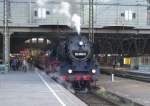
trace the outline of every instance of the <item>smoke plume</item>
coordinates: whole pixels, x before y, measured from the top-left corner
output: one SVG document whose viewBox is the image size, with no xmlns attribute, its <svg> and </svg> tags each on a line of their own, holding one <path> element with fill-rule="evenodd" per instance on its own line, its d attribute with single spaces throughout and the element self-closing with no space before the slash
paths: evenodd
<svg viewBox="0 0 150 106">
<path fill-rule="evenodd" d="M 72 19 L 73 24 L 75 27 L 78 33 L 79 35 L 80 33 L 80 27 L 81 25 L 80 20 L 80 16 L 76 14 L 73 14 Z"/>
<path fill-rule="evenodd" d="M 53 11 L 54 13 L 60 15 L 61 16 L 65 16 L 66 21 L 67 25 L 71 27 L 75 27 L 75 28 L 78 33 L 79 34 L 80 34 L 80 30 L 81 22 L 80 23 L 81 19 L 80 16 L 78 14 L 79 9 L 75 4 L 71 4 L 73 3 L 68 1 L 70 0 L 61 1 L 63 0 L 61 0 L 58 8 L 55 8 Z"/>
<path fill-rule="evenodd" d="M 105 2 L 110 2 L 112 0 L 100 0 L 100 2 L 107 3 Z"/>
<path fill-rule="evenodd" d="M 44 7 L 48 0 L 38 0 L 36 1 L 39 7 Z"/>
<path fill-rule="evenodd" d="M 68 0 L 58 0 L 59 3 L 60 1 L 59 6 L 55 7 L 54 6 L 53 13 L 56 13 L 54 14 L 59 15 L 59 17 L 61 17 L 65 18 L 65 23 L 70 27 L 71 27 L 75 28 L 79 35 L 80 33 L 80 28 L 81 24 L 80 21 L 81 19 L 79 15 L 78 16 L 79 10 L 79 5 L 75 4 L 78 2 L 80 2 L 80 0 L 74 0 L 76 1 Z M 45 7 L 45 6 L 48 1 L 49 0 L 38 0 L 36 1 L 39 7 Z"/>
</svg>

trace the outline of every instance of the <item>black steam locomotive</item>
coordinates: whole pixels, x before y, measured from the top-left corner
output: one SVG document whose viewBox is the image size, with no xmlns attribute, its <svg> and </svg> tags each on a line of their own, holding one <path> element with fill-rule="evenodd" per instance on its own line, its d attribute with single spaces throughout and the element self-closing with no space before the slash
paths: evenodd
<svg viewBox="0 0 150 106">
<path fill-rule="evenodd" d="M 57 56 L 60 63 L 59 66 L 59 70 L 57 70 L 63 78 L 63 80 L 70 82 L 75 90 L 82 90 L 89 89 L 91 88 L 90 84 L 95 81 L 96 81 L 98 76 L 99 76 L 100 72 L 100 68 L 94 56 L 93 51 L 93 44 L 89 41 L 87 37 L 83 36 L 72 36 L 67 39 L 67 40 L 60 42 L 60 43 L 57 49 Z"/>
</svg>

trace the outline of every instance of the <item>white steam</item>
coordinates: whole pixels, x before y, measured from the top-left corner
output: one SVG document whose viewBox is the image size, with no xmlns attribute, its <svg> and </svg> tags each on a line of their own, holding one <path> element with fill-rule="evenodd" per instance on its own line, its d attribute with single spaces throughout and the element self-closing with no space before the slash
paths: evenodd
<svg viewBox="0 0 150 106">
<path fill-rule="evenodd" d="M 75 27 L 76 31 L 77 29 L 78 34 L 80 34 L 80 29 L 81 25 L 80 21 L 81 19 L 79 15 L 74 11 L 76 11 L 79 9 L 75 6 L 77 5 L 72 3 L 72 5 L 70 1 L 71 0 L 66 0 L 64 1 L 60 0 L 60 3 L 58 7 L 56 7 L 53 9 L 53 13 L 58 14 L 56 15 L 60 15 L 60 17 L 64 17 L 65 19 L 65 23 L 69 26 Z M 39 7 L 44 7 L 46 4 L 48 0 L 36 0 L 37 3 Z M 78 0 L 74 0 L 76 1 Z"/>
<path fill-rule="evenodd" d="M 110 2 L 112 0 L 100 0 L 100 2 L 107 3 L 105 2 Z"/>
<path fill-rule="evenodd" d="M 81 20 L 79 15 L 75 14 L 73 14 L 72 19 L 72 21 L 74 25 L 75 26 L 78 33 L 79 35 L 80 33 L 80 29 L 81 25 L 80 20 Z"/>
<path fill-rule="evenodd" d="M 70 4 L 67 2 L 61 2 L 60 6 L 59 13 L 64 15 L 69 18 L 71 18 L 70 9 Z"/>
<path fill-rule="evenodd" d="M 56 14 L 60 16 L 58 17 L 64 17 L 65 19 L 66 24 L 70 27 L 71 27 L 71 14 L 70 10 L 71 6 L 68 2 L 61 2 L 58 8 L 56 8 L 52 11 Z"/>
<path fill-rule="evenodd" d="M 36 1 L 38 5 L 38 6 L 43 7 L 45 6 L 48 0 L 38 0 Z"/>
<path fill-rule="evenodd" d="M 65 17 L 66 18 L 66 22 L 68 26 L 76 27 L 75 28 L 77 31 L 79 35 L 80 33 L 80 29 L 81 25 L 80 20 L 81 20 L 79 15 L 75 13 L 72 13 L 71 10 L 71 6 L 72 6 L 69 2 L 63 1 L 61 2 L 59 7 L 53 10 L 53 12 Z M 77 8 L 72 8 L 75 9 Z"/>
</svg>

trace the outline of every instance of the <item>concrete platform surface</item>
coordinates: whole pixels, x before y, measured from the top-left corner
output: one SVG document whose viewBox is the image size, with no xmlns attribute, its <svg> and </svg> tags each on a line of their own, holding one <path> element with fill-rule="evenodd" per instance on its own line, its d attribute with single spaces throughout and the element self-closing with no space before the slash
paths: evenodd
<svg viewBox="0 0 150 106">
<path fill-rule="evenodd" d="M 86 106 L 86 104 L 76 97 L 75 96 L 60 85 L 44 74 L 37 72 L 39 71 L 34 72 L 34 71 L 32 72 L 25 72 L 27 73 L 21 72 L 10 72 L 6 74 L 0 74 L 0 106 Z"/>
<path fill-rule="evenodd" d="M 114 77 L 115 81 L 113 83 L 111 80 L 111 76 L 105 75 L 101 75 L 101 78 L 100 76 L 98 83 L 97 81 L 97 85 L 98 85 L 105 88 L 108 91 L 122 97 L 127 98 L 137 103 L 141 104 L 145 106 L 150 106 L 150 83 L 143 82 L 129 79 L 124 78 Z"/>
</svg>

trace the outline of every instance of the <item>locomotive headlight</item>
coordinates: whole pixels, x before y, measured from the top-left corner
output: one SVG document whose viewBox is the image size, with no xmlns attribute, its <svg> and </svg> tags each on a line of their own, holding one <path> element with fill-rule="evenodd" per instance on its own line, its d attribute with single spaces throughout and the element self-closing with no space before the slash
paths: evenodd
<svg viewBox="0 0 150 106">
<path fill-rule="evenodd" d="M 79 45 L 82 46 L 83 45 L 83 41 L 79 41 Z"/>
<path fill-rule="evenodd" d="M 96 72 L 96 70 L 94 69 L 92 69 L 92 73 L 95 74 Z"/>
<path fill-rule="evenodd" d="M 72 72 L 71 68 L 70 70 L 69 68 L 68 73 L 71 74 Z"/>
</svg>

